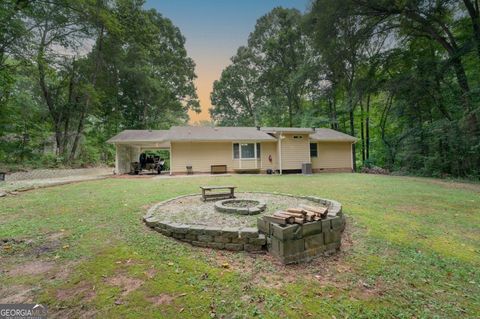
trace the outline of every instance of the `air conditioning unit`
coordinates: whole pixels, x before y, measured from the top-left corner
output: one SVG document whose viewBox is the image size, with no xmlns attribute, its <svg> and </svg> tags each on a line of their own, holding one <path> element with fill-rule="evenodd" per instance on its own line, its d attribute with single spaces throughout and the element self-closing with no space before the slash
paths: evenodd
<svg viewBox="0 0 480 319">
<path fill-rule="evenodd" d="M 302 174 L 312 174 L 312 164 L 310 163 L 303 163 L 302 166 Z"/>
</svg>

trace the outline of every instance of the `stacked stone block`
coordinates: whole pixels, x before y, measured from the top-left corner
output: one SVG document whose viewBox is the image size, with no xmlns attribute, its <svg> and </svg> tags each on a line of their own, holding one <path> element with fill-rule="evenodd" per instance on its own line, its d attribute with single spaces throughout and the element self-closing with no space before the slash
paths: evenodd
<svg viewBox="0 0 480 319">
<path fill-rule="evenodd" d="M 144 219 L 145 223 L 150 227 L 166 236 L 172 237 L 181 241 L 190 243 L 195 246 L 229 250 L 234 251 L 245 251 L 252 252 L 264 250 L 266 245 L 266 236 L 259 233 L 257 228 L 243 227 L 239 228 L 223 227 L 225 228 L 199 225 L 191 225 L 157 221 L 154 216 L 146 216 Z"/>
<path fill-rule="evenodd" d="M 143 219 L 148 226 L 162 234 L 196 246 L 235 251 L 246 251 L 253 252 L 267 249 L 273 255 L 286 264 L 297 263 L 308 261 L 318 256 L 332 254 L 339 250 L 341 245 L 341 235 L 345 228 L 345 217 L 342 213 L 341 203 L 312 196 L 297 196 L 289 194 L 278 194 L 309 200 L 324 206 L 328 206 L 328 214 L 326 219 L 306 223 L 302 225 L 294 224 L 283 226 L 269 222 L 260 217 L 257 221 L 257 228 L 237 227 L 215 227 L 200 225 L 183 224 L 159 221 L 153 213 L 159 206 L 170 201 L 191 195 L 181 196 L 159 203 L 150 209 Z"/>
<path fill-rule="evenodd" d="M 319 199 L 315 198 L 317 202 L 329 206 L 329 212 L 327 218 L 318 221 L 308 222 L 301 225 L 297 224 L 291 224 L 283 226 L 278 224 L 269 222 L 261 217 L 258 220 L 257 224 L 259 231 L 267 236 L 268 248 L 269 252 L 285 264 L 305 262 L 319 256 L 332 254 L 339 250 L 341 245 L 341 236 L 345 226 L 345 218 L 341 211 L 341 206 L 338 202 Z"/>
</svg>

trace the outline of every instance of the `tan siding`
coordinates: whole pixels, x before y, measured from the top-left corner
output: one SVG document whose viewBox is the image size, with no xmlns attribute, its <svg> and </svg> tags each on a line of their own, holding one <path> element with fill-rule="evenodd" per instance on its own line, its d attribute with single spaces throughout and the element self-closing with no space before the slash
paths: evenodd
<svg viewBox="0 0 480 319">
<path fill-rule="evenodd" d="M 295 139 L 293 134 L 285 135 L 281 142 L 282 152 L 281 150 L 282 160 L 282 169 L 286 170 L 293 169 L 301 169 L 303 163 L 310 163 L 309 144 L 309 136 L 305 134 L 295 134 L 295 135 L 304 137 L 303 138 Z"/>
<path fill-rule="evenodd" d="M 346 168 L 350 169 L 352 167 L 351 160 L 352 162 L 351 153 L 351 142 L 318 142 L 318 157 L 312 157 L 312 169 L 337 169 Z"/>
<path fill-rule="evenodd" d="M 186 173 L 186 166 L 192 165 L 193 172 L 210 172 L 211 165 L 227 165 L 227 170 L 233 170 L 233 162 L 232 143 L 228 142 L 175 142 L 171 144 L 172 170 L 173 173 Z"/>
<path fill-rule="evenodd" d="M 277 145 L 276 141 L 271 143 L 261 143 L 261 157 L 262 169 L 276 169 L 277 167 L 277 158 L 278 160 L 277 151 Z M 269 156 L 270 154 L 272 158 L 272 162 L 269 161 Z"/>
<path fill-rule="evenodd" d="M 268 165 L 268 154 L 265 152 L 271 152 L 272 149 L 275 150 L 275 143 L 261 143 L 261 160 L 249 159 L 242 160 L 241 165 L 238 159 L 233 160 L 233 142 L 173 142 L 171 146 L 171 161 L 172 173 L 186 173 L 186 166 L 191 165 L 194 172 L 210 172 L 212 165 L 227 165 L 227 170 L 232 171 L 236 169 L 264 169 L 261 164 Z M 275 157 L 274 151 L 271 157 Z"/>
<path fill-rule="evenodd" d="M 250 169 L 259 169 L 261 168 L 260 164 L 260 160 L 250 159 L 242 159 L 240 164 L 240 160 L 236 159 L 235 158 L 233 165 L 233 169 L 243 169 L 247 170 Z"/>
</svg>

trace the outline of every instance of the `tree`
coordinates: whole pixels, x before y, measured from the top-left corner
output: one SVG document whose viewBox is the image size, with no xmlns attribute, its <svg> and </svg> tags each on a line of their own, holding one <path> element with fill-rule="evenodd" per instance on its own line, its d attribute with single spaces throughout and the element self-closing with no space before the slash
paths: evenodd
<svg viewBox="0 0 480 319">
<path fill-rule="evenodd" d="M 250 50 L 245 47 L 240 47 L 237 52 L 237 55 L 232 58 L 232 64 L 226 67 L 222 72 L 220 80 L 214 82 L 213 90 L 211 96 L 211 102 L 214 107 L 210 111 L 211 116 L 214 121 L 220 125 L 233 126 L 255 126 L 259 123 L 259 119 L 263 101 L 262 93 L 259 84 L 259 75 L 252 63 L 252 58 Z"/>
<path fill-rule="evenodd" d="M 299 124 L 302 118 L 303 102 L 313 91 L 318 89 L 321 74 L 318 69 L 320 60 L 313 49 L 310 39 L 305 32 L 302 25 L 302 14 L 297 10 L 280 8 L 276 8 L 257 21 L 254 31 L 250 34 L 247 47 L 239 49 L 238 53 L 232 60 L 232 64 L 225 69 L 220 80 L 215 83 L 214 90 L 211 96 L 213 108 L 211 112 L 212 116 L 222 124 L 235 122 L 249 124 L 259 124 L 274 123 L 278 125 L 294 126 Z"/>
<path fill-rule="evenodd" d="M 319 0 L 313 4 L 309 17 L 309 24 L 317 47 L 325 64 L 331 66 L 330 69 L 336 74 L 331 79 L 336 82 L 328 84 L 332 86 L 343 85 L 347 96 L 346 109 L 349 115 L 349 131 L 350 135 L 355 136 L 355 109 L 358 103 L 361 99 L 356 89 L 356 83 L 358 76 L 360 64 L 365 57 L 365 53 L 367 45 L 373 33 L 374 28 L 364 19 L 354 13 L 353 8 L 348 6 L 349 0 L 342 1 L 332 0 Z M 352 144 L 352 157 L 354 169 L 356 169 L 356 149 L 355 144 Z"/>
</svg>

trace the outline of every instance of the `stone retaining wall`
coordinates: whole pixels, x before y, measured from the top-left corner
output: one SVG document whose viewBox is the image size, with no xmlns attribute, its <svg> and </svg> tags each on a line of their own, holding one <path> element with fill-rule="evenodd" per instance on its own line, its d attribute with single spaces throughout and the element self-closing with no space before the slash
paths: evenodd
<svg viewBox="0 0 480 319">
<path fill-rule="evenodd" d="M 305 262 L 322 255 L 329 255 L 334 253 L 341 248 L 341 236 L 345 226 L 345 220 L 340 203 L 333 201 L 310 196 L 304 197 L 305 198 L 329 207 L 327 218 L 318 221 L 308 222 L 302 225 L 294 224 L 284 226 L 274 223 L 269 222 L 260 217 L 257 224 L 259 231 L 267 236 L 268 240 L 268 248 L 269 252 L 285 264 Z"/>
<path fill-rule="evenodd" d="M 195 246 L 236 251 L 260 251 L 265 249 L 266 241 L 265 235 L 259 233 L 257 228 L 249 228 L 245 227 L 241 228 L 216 227 L 197 225 L 191 225 L 175 223 L 161 222 L 157 221 L 153 216 L 144 218 L 146 224 L 150 227 L 166 236 L 172 237 L 182 241 L 187 242 Z"/>
<path fill-rule="evenodd" d="M 242 199 L 237 199 L 233 198 L 235 199 L 230 199 L 220 200 L 214 203 L 214 209 L 219 212 L 230 213 L 234 213 L 242 215 L 253 215 L 258 214 L 262 212 L 266 209 L 266 203 L 262 201 L 256 201 L 258 204 L 254 206 L 249 208 L 245 207 L 240 207 L 228 206 L 224 204 L 235 201 L 242 201 Z M 250 200 L 245 200 L 248 201 Z"/>
<path fill-rule="evenodd" d="M 302 225 L 292 224 L 284 226 L 266 221 L 260 216 L 257 221 L 257 228 L 247 227 L 239 227 L 233 228 L 183 224 L 160 221 L 156 219 L 153 213 L 160 206 L 180 198 L 197 194 L 184 195 L 161 202 L 152 207 L 144 217 L 145 224 L 166 236 L 172 237 L 191 244 L 195 246 L 236 251 L 259 251 L 267 249 L 273 255 L 285 264 L 305 262 L 318 256 L 332 254 L 339 250 L 341 245 L 341 235 L 345 228 L 345 217 L 342 213 L 342 206 L 338 202 L 313 196 L 298 196 L 291 194 L 286 194 L 259 192 L 257 193 L 273 194 L 301 198 L 315 202 L 329 208 L 327 218 L 317 221 L 306 223 Z"/>
</svg>

